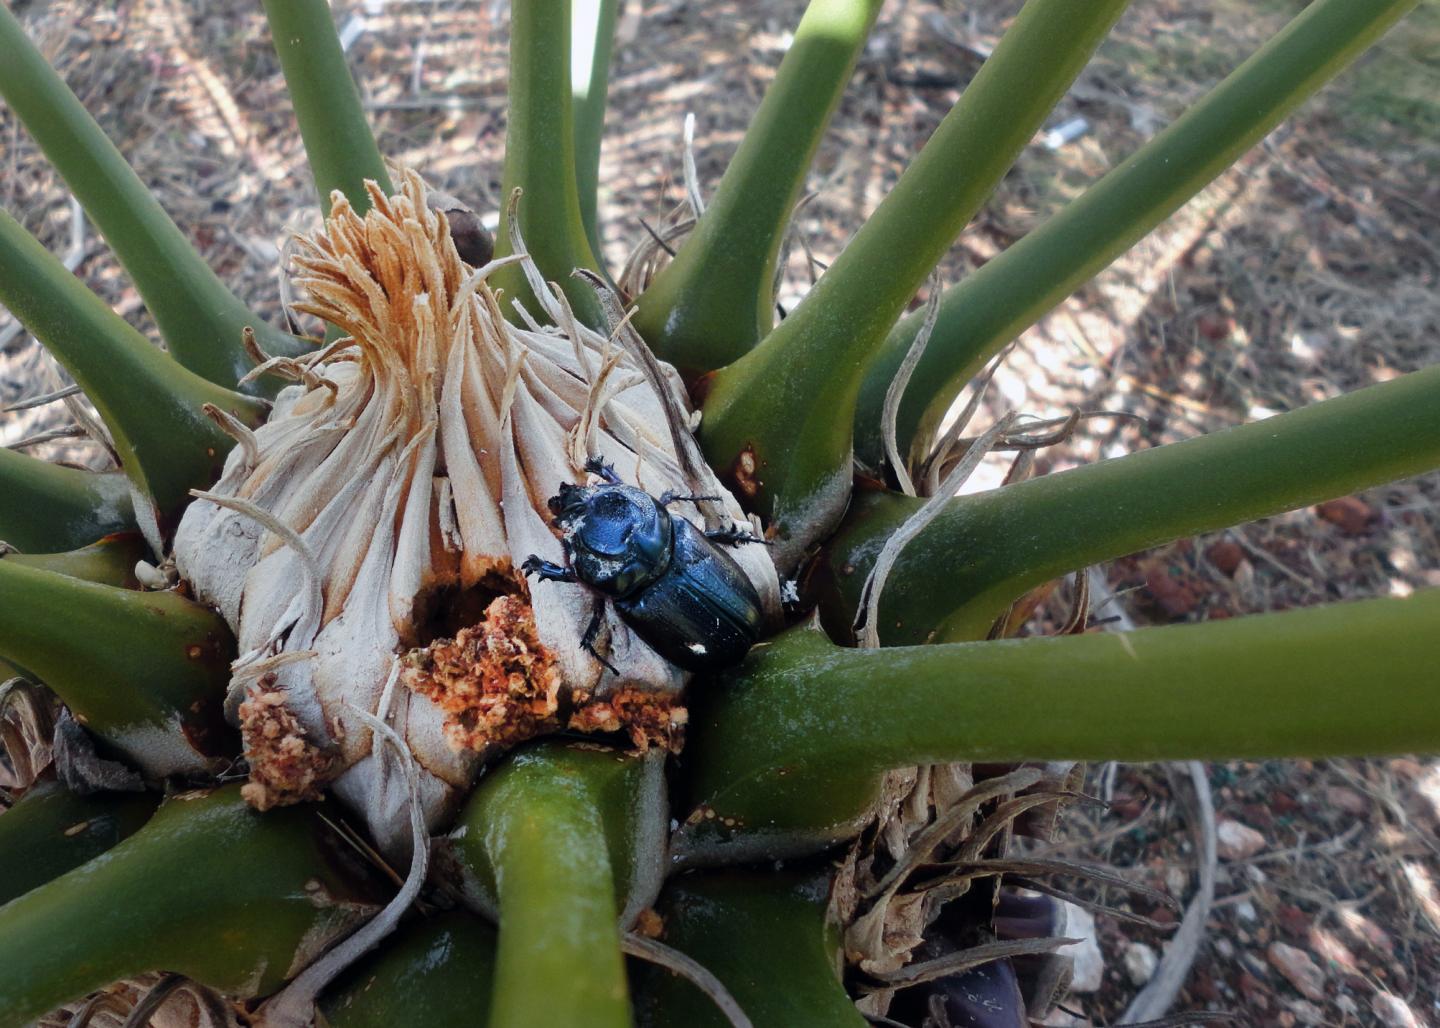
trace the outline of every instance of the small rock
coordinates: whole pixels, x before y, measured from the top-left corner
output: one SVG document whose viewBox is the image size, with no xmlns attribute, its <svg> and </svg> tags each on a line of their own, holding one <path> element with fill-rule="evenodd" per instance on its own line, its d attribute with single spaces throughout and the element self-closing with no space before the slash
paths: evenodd
<svg viewBox="0 0 1440 1028">
<path fill-rule="evenodd" d="M 1245 554 L 1240 545 L 1230 540 L 1220 540 L 1210 546 L 1206 551 L 1206 556 L 1219 572 L 1228 576 L 1233 577 L 1240 565 L 1245 559 Z"/>
<path fill-rule="evenodd" d="M 1198 316 L 1194 322 L 1199 333 L 1209 340 L 1216 341 L 1227 338 L 1232 332 L 1234 323 L 1231 318 L 1221 314 L 1207 312 Z"/>
<path fill-rule="evenodd" d="M 1388 768 L 1399 776 L 1414 781 L 1422 778 L 1426 773 L 1426 767 L 1413 759 L 1404 757 L 1388 760 Z"/>
<path fill-rule="evenodd" d="M 1078 944 L 1067 946 L 1063 951 L 1073 959 L 1073 975 L 1070 988 L 1073 993 L 1092 993 L 1098 991 L 1103 981 L 1104 969 L 1104 959 L 1097 940 L 1093 915 L 1074 904 L 1066 902 L 1063 906 L 1065 917 L 1063 934 L 1068 937 L 1081 939 Z"/>
<path fill-rule="evenodd" d="M 1358 1019 L 1358 1004 L 1352 996 L 1346 995 L 1342 995 L 1335 999 L 1335 1006 L 1348 1018 Z"/>
<path fill-rule="evenodd" d="M 1375 509 L 1357 497 L 1347 496 L 1319 504 L 1315 509 L 1320 518 L 1334 525 L 1344 534 L 1353 536 L 1362 535 L 1368 532 L 1378 519 L 1379 515 Z"/>
<path fill-rule="evenodd" d="M 1268 805 L 1269 809 L 1264 813 L 1281 815 L 1293 813 L 1301 808 L 1309 800 L 1303 793 L 1299 797 L 1287 792 L 1277 792 L 1271 797 Z"/>
<path fill-rule="evenodd" d="M 1228 961 L 1234 957 L 1235 951 L 1234 945 L 1227 939 L 1223 938 L 1217 938 L 1214 943 L 1214 947 L 1217 954 L 1224 959 Z"/>
<path fill-rule="evenodd" d="M 1385 931 L 1371 919 L 1352 909 L 1342 907 L 1340 914 L 1342 923 L 1351 935 L 1361 940 L 1377 953 L 1388 959 L 1394 959 L 1395 953 L 1394 944 Z"/>
<path fill-rule="evenodd" d="M 1363 794 L 1351 788 L 1340 786 L 1333 786 L 1326 789 L 1326 799 L 1329 805 L 1347 814 L 1354 816 L 1362 816 L 1368 811 L 1370 806 L 1369 802 Z"/>
<path fill-rule="evenodd" d="M 1274 911 L 1274 919 L 1281 929 L 1298 939 L 1304 939 L 1308 937 L 1312 924 L 1310 915 L 1298 907 L 1292 904 L 1282 904 Z"/>
<path fill-rule="evenodd" d="M 1222 1001 L 1222 993 L 1214 978 L 1200 969 L 1193 970 L 1187 986 L 1192 996 L 1201 1003 L 1218 1003 Z"/>
<path fill-rule="evenodd" d="M 1372 999 L 1372 1009 L 1379 1021 L 1387 1028 L 1420 1028 L 1420 1023 L 1415 1014 L 1402 999 L 1387 991 L 1378 991 Z"/>
<path fill-rule="evenodd" d="M 1156 605 L 1170 618 L 1177 619 L 1190 614 L 1199 603 L 1204 588 L 1185 569 L 1171 566 L 1163 560 L 1153 559 L 1144 566 L 1146 588 Z"/>
<path fill-rule="evenodd" d="M 1293 1013 L 1299 1024 L 1310 1026 L 1323 1024 L 1325 1018 L 1324 1012 L 1314 1004 L 1302 999 L 1290 1001 L 1287 1005 L 1288 1009 Z"/>
<path fill-rule="evenodd" d="M 1253 903 L 1249 899 L 1245 899 L 1236 904 L 1236 914 L 1243 920 L 1253 922 L 1258 919 L 1258 913 Z"/>
<path fill-rule="evenodd" d="M 1250 827 L 1237 821 L 1226 819 L 1217 823 L 1217 851 L 1220 859 L 1232 861 L 1247 859 L 1266 847 L 1267 840 L 1261 833 Z"/>
<path fill-rule="evenodd" d="M 1172 897 L 1183 898 L 1189 886 L 1189 874 L 1185 869 L 1175 866 L 1170 866 L 1165 873 L 1166 889 Z"/>
<path fill-rule="evenodd" d="M 1269 1008 L 1269 991 L 1260 980 L 1247 971 L 1242 971 L 1239 977 L 1239 990 L 1247 1005 L 1252 1011 L 1263 1011 Z"/>
<path fill-rule="evenodd" d="M 1136 987 L 1141 987 L 1148 983 L 1155 971 L 1159 960 L 1157 953 L 1150 947 L 1140 942 L 1132 942 L 1126 948 L 1123 955 L 1124 966 L 1131 981 Z"/>
<path fill-rule="evenodd" d="M 1147 915 L 1156 925 L 1164 927 L 1176 924 L 1178 921 L 1178 916 L 1174 909 L 1168 906 L 1159 906 L 1149 911 Z"/>
<path fill-rule="evenodd" d="M 1323 1001 L 1325 997 L 1324 987 L 1325 975 L 1306 952 L 1295 947 L 1277 942 L 1268 947 L 1266 953 L 1270 963 L 1306 998 L 1315 1001 Z"/>
<path fill-rule="evenodd" d="M 1241 952 L 1241 965 L 1255 978 L 1262 980 L 1269 978 L 1269 969 L 1265 962 L 1254 953 L 1248 950 Z"/>
</svg>

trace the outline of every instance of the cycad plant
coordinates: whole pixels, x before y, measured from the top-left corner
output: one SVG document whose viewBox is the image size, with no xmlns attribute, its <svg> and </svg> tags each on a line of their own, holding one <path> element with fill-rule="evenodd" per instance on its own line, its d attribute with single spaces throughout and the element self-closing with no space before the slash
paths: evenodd
<svg viewBox="0 0 1440 1028">
<path fill-rule="evenodd" d="M 1075 761 L 1358 754 L 1440 749 L 1440 596 L 1431 593 L 1204 624 L 1087 634 L 1083 602 L 1060 636 L 1016 638 L 1033 588 L 1096 562 L 1440 467 L 1440 368 L 1421 371 L 1257 423 L 1031 480 L 1022 458 L 1002 488 L 956 498 L 957 486 L 993 448 L 1032 450 L 1074 427 L 1004 418 L 975 436 L 947 413 L 1015 336 L 1184 203 L 1414 6 L 1416 0 L 1317 0 L 1183 116 L 1013 247 L 907 316 L 909 303 L 1123 11 L 1125 0 L 1031 0 L 884 201 L 798 305 L 776 323 L 776 265 L 809 165 L 879 11 L 879 0 L 812 0 L 746 135 L 708 203 L 691 177 L 690 200 L 615 270 L 596 254 L 596 178 L 615 1 L 526 0 L 513 5 L 504 199 L 493 253 L 473 214 L 376 150 L 325 0 L 264 0 L 326 220 L 295 246 L 296 308 L 326 322 L 324 338 L 300 338 L 246 307 L 214 275 L 0 5 L 0 91 L 109 242 L 155 319 L 164 351 L 131 328 L 13 220 L 0 214 L 0 297 L 93 401 L 122 471 L 96 474 L 0 450 L 0 595 L 5 811 L 0 817 L 0 1024 L 262 1023 L 267 1025 L 1024 1024 L 1064 992 L 1063 876 L 1099 872 L 1017 853 L 1014 835 L 1039 832 L 1073 792 Z M 738 663 L 721 652 L 733 637 L 760 640 Z"/>
</svg>

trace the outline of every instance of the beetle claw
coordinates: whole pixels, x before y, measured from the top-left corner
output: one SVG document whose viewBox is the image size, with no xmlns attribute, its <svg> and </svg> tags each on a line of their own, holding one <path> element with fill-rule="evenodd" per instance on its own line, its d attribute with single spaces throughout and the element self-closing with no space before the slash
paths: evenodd
<svg viewBox="0 0 1440 1028">
<path fill-rule="evenodd" d="M 729 528 L 705 532 L 706 539 L 726 545 L 737 546 L 751 543 L 768 546 L 773 545 L 772 541 L 764 539 L 732 524 Z"/>
<path fill-rule="evenodd" d="M 605 602 L 603 598 L 597 597 L 592 610 L 591 618 L 582 636 L 581 646 L 613 674 L 619 675 L 618 669 L 595 649 L 594 642 L 598 635 L 601 627 L 605 610 Z"/>
<path fill-rule="evenodd" d="M 623 484 L 611 464 L 605 462 L 603 458 L 598 456 L 594 456 L 587 459 L 584 466 L 586 472 L 600 476 L 607 483 L 613 485 Z"/>
<path fill-rule="evenodd" d="M 565 567 L 543 559 L 532 553 L 521 564 L 521 573 L 527 576 L 536 575 L 541 581 L 578 582 L 578 577 L 572 568 Z"/>
<path fill-rule="evenodd" d="M 661 506 L 666 507 L 675 502 L 687 501 L 697 503 L 705 501 L 720 502 L 723 497 L 706 495 L 681 495 L 667 490 L 658 497 L 658 502 Z"/>
</svg>

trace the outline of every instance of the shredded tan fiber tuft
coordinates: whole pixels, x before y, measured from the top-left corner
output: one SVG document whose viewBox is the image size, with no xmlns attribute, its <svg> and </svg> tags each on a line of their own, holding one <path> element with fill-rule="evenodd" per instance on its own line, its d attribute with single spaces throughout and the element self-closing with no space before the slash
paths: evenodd
<svg viewBox="0 0 1440 1028">
<path fill-rule="evenodd" d="M 683 729 L 688 720 L 688 710 L 677 703 L 673 695 L 648 692 L 632 688 L 623 688 L 579 707 L 569 719 L 568 727 L 582 732 L 625 731 L 633 743 L 641 752 L 657 745 L 673 752 L 680 752 L 684 739 Z"/>
<path fill-rule="evenodd" d="M 440 640 L 408 654 L 401 680 L 410 688 L 436 703 L 446 715 L 445 736 L 454 748 L 481 751 L 493 745 L 507 747 L 560 728 L 558 713 L 562 675 L 550 651 L 539 642 L 532 607 L 522 597 L 505 595 L 491 602 L 481 623 L 461 630 L 454 639 Z"/>
<path fill-rule="evenodd" d="M 287 693 L 262 683 L 251 687 L 239 709 L 240 722 L 246 757 L 250 765 L 250 780 L 242 788 L 242 796 L 250 806 L 262 811 L 275 807 L 319 799 L 334 767 L 334 754 L 317 746 L 309 740 L 299 720 L 287 705 Z"/>
</svg>

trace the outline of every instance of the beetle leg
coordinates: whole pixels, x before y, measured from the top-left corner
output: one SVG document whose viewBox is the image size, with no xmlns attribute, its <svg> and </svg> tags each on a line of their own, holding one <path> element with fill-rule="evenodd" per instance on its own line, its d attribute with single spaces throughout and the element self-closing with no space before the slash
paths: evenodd
<svg viewBox="0 0 1440 1028">
<path fill-rule="evenodd" d="M 693 502 L 711 501 L 720 502 L 723 497 L 704 495 L 681 495 L 667 490 L 658 497 L 658 503 L 663 507 L 667 507 L 672 503 L 684 501 Z"/>
<path fill-rule="evenodd" d="M 758 536 L 733 524 L 728 528 L 704 532 L 705 537 L 711 541 L 726 545 L 735 546 L 751 543 L 769 546 L 773 544 L 769 541 Z"/>
<path fill-rule="evenodd" d="M 577 574 L 572 568 L 566 567 L 544 560 L 533 553 L 522 562 L 521 570 L 524 575 L 536 575 L 542 581 L 553 581 L 574 583 L 579 581 Z"/>
<path fill-rule="evenodd" d="M 598 475 L 607 483 L 613 485 L 623 484 L 611 465 L 598 456 L 594 456 L 587 459 L 583 469 L 589 473 Z"/>
<path fill-rule="evenodd" d="M 599 633 L 602 624 L 605 611 L 605 600 L 597 595 L 590 620 L 582 636 L 581 646 L 613 674 L 618 676 L 619 672 L 609 661 L 596 650 L 594 642 Z"/>
</svg>

